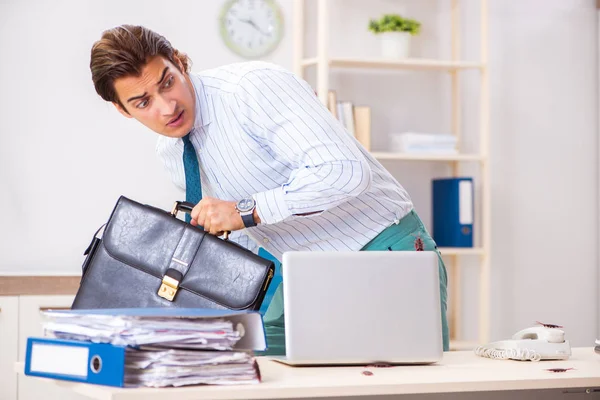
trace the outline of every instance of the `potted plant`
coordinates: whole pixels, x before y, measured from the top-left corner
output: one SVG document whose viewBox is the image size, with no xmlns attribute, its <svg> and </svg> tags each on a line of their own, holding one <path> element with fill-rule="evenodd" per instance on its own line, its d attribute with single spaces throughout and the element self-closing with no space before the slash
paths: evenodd
<svg viewBox="0 0 600 400">
<path fill-rule="evenodd" d="M 369 25 L 369 30 L 380 36 L 381 40 L 382 57 L 400 59 L 409 57 L 410 47 L 410 42 L 411 36 L 417 35 L 420 31 L 421 25 L 418 21 L 409 18 L 405 18 L 397 14 L 385 14 L 379 19 L 371 19 Z"/>
</svg>

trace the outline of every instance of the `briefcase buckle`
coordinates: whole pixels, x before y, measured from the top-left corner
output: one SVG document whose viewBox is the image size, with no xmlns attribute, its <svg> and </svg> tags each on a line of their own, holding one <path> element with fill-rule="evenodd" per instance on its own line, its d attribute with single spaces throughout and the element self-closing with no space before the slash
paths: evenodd
<svg viewBox="0 0 600 400">
<path fill-rule="evenodd" d="M 167 275 L 165 275 L 162 280 L 162 283 L 157 293 L 161 297 L 166 299 L 172 302 L 178 290 L 179 282 L 175 279 Z"/>
</svg>

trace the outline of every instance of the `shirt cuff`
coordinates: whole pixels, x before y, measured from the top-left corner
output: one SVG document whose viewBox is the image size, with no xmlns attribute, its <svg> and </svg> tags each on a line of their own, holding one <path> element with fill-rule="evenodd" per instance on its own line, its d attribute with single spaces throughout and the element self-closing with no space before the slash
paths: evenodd
<svg viewBox="0 0 600 400">
<path fill-rule="evenodd" d="M 252 196 L 256 203 L 256 208 L 258 216 L 260 217 L 261 223 L 269 224 L 273 224 L 284 220 L 292 215 L 292 213 L 287 206 L 284 199 L 284 192 L 282 186 L 268 191 L 258 193 Z"/>
</svg>

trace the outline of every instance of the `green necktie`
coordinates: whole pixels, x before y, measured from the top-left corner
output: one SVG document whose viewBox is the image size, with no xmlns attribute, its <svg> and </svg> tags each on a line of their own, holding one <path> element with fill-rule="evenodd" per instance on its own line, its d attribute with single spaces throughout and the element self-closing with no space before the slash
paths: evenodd
<svg viewBox="0 0 600 400">
<path fill-rule="evenodd" d="M 183 161 L 185 174 L 186 188 L 186 201 L 195 205 L 199 203 L 202 197 L 201 184 L 198 160 L 195 149 L 190 139 L 191 132 L 184 136 L 183 139 L 184 144 Z M 186 220 L 188 223 L 192 220 L 190 214 L 186 214 Z"/>
</svg>

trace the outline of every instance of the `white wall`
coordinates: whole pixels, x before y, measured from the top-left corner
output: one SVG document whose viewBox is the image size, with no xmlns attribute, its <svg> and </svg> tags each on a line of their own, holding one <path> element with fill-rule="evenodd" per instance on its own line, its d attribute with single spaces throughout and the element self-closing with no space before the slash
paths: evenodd
<svg viewBox="0 0 600 400">
<path fill-rule="evenodd" d="M 492 143 L 494 247 L 493 265 L 495 282 L 494 313 L 497 317 L 494 332 L 505 337 L 513 329 L 540 320 L 562 324 L 576 345 L 592 345 L 596 336 L 598 301 L 597 293 L 598 271 L 598 164 L 597 36 L 595 2 L 583 0 L 551 1 L 504 2 L 492 1 L 491 38 L 498 51 L 491 53 L 491 84 L 494 136 Z"/>
<path fill-rule="evenodd" d="M 94 93 L 89 72 L 89 48 L 104 29 L 122 23 L 142 23 L 160 32 L 193 58 L 195 70 L 239 60 L 225 48 L 218 36 L 217 15 L 223 1 L 207 0 L 162 2 L 156 0 L 117 2 L 3 0 L 0 4 L 0 156 L 0 272 L 78 272 L 83 252 L 96 228 L 105 222 L 119 194 L 167 208 L 183 195 L 173 188 L 154 155 L 155 135 L 133 121 L 126 120 Z M 596 16 L 593 0 L 490 0 L 490 50 L 493 222 L 492 339 L 504 338 L 537 320 L 565 325 L 568 335 L 575 345 L 591 345 L 599 325 L 597 297 L 598 198 Z M 446 131 L 450 128 L 449 77 L 437 72 L 376 72 L 342 71 L 332 74 L 332 84 L 342 98 L 373 106 L 374 148 L 385 148 L 387 133 L 401 130 Z M 388 11 L 404 12 L 424 22 L 423 34 L 415 39 L 414 55 L 447 58 L 450 53 L 448 0 L 331 0 L 334 6 L 332 14 L 332 53 L 338 55 L 377 55 L 376 39 L 365 29 L 369 19 Z M 410 192 L 425 223 L 430 224 L 430 178 L 449 173 L 446 165 L 433 163 L 386 163 Z M 478 59 L 478 0 L 461 0 L 469 9 L 463 13 L 463 58 Z M 463 113 L 465 136 L 476 137 L 478 120 L 470 118 L 477 109 L 478 73 L 466 72 L 461 84 L 465 98 Z M 465 331 L 468 337 L 476 337 L 476 265 L 471 263 L 465 272 Z M 287 23 L 286 34 L 280 47 L 268 60 L 292 68 L 291 0 L 279 0 Z M 307 25 L 312 33 L 316 25 L 309 12 Z M 475 149 L 476 139 L 464 144 Z"/>
</svg>

